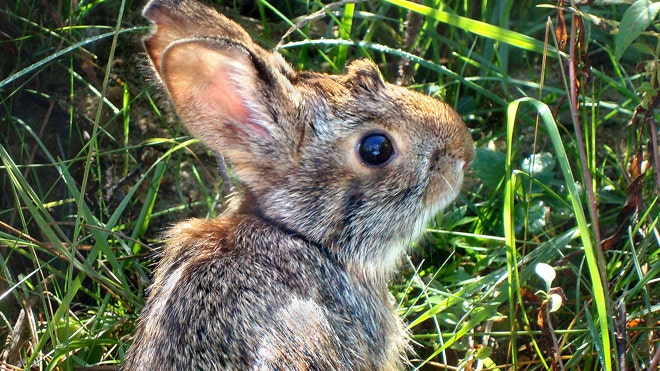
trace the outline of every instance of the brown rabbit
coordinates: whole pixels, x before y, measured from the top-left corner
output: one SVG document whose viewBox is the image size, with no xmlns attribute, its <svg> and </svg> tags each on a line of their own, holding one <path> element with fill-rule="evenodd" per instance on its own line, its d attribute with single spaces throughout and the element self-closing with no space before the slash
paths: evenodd
<svg viewBox="0 0 660 371">
<path fill-rule="evenodd" d="M 398 369 L 406 365 L 407 335 L 394 310 L 387 283 L 409 244 L 420 237 L 429 219 L 455 198 L 462 183 L 463 171 L 475 156 L 471 136 L 458 114 L 447 105 L 430 97 L 384 82 L 375 64 L 366 60 L 354 61 L 341 76 L 291 70 L 278 54 L 269 52 L 256 45 L 242 28 L 214 10 L 191 0 L 152 0 L 143 13 L 157 25 L 145 43 L 152 65 L 188 129 L 211 149 L 221 152 L 233 167 L 241 197 L 236 207 L 213 220 L 189 220 L 171 228 L 126 365 L 127 370 L 172 370 L 195 369 L 357 370 Z"/>
</svg>

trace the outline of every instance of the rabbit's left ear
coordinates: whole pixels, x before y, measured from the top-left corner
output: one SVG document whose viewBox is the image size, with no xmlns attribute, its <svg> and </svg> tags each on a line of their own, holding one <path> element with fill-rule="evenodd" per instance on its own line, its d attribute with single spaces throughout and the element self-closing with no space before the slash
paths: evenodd
<svg viewBox="0 0 660 371">
<path fill-rule="evenodd" d="M 260 160 L 265 156 L 278 152 L 295 142 L 296 121 L 287 116 L 295 112 L 296 100 L 299 96 L 288 78 L 293 73 L 288 65 L 276 54 L 270 53 L 253 43 L 246 32 L 235 23 L 213 10 L 198 3 L 185 0 L 150 1 L 143 13 L 155 24 L 154 32 L 145 39 L 144 43 L 154 69 L 163 83 L 179 115 L 192 135 L 198 138 L 211 149 L 221 152 L 231 160 L 246 159 Z"/>
<path fill-rule="evenodd" d="M 272 137 L 272 124 L 273 120 L 264 104 L 269 104 L 261 99 L 261 91 L 264 87 L 249 52 L 241 46 L 211 39 L 178 40 L 163 51 L 159 73 L 179 113 L 193 134 L 212 146 L 216 150 L 222 150 L 219 140 L 234 142 L 225 145 L 242 145 L 235 142 L 256 137 Z M 223 138 L 215 138 L 217 134 L 222 134 Z"/>
<path fill-rule="evenodd" d="M 162 54 L 169 45 L 178 40 L 194 38 L 216 37 L 230 40 L 247 46 L 252 45 L 252 41 L 248 34 L 238 25 L 213 9 L 191 0 L 152 0 L 144 8 L 143 15 L 154 23 L 153 31 L 144 42 L 150 58 L 156 68 L 160 68 Z"/>
</svg>

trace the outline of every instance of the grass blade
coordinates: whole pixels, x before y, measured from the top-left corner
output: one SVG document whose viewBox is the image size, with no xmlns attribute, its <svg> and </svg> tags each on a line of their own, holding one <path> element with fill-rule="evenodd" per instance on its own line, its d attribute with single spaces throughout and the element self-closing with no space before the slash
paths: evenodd
<svg viewBox="0 0 660 371">
<path fill-rule="evenodd" d="M 598 316 L 597 320 L 600 330 L 600 336 L 594 339 L 600 360 L 605 370 L 611 370 L 612 364 L 611 344 L 612 345 L 610 329 L 612 329 L 609 310 L 609 298 L 605 284 L 602 280 L 596 259 L 596 255 L 589 227 L 587 224 L 579 193 L 563 143 L 553 116 L 547 105 L 533 98 L 522 98 L 510 103 L 508 110 L 508 124 L 507 133 L 512 132 L 515 118 L 521 103 L 529 103 L 536 109 L 542 119 L 551 140 L 570 195 L 570 199 L 584 249 L 588 270 L 590 275 L 593 300 Z M 512 196 L 507 193 L 507 199 Z M 514 143 L 508 142 L 509 147 Z"/>
<path fill-rule="evenodd" d="M 450 25 L 481 36 L 505 43 L 526 50 L 542 54 L 544 51 L 544 43 L 529 36 L 499 27 L 480 21 L 464 17 L 444 11 L 435 9 L 406 0 L 385 0 L 393 4 L 416 12 Z M 553 48 L 549 47 L 547 52 L 549 56 L 557 56 L 557 50 Z"/>
</svg>

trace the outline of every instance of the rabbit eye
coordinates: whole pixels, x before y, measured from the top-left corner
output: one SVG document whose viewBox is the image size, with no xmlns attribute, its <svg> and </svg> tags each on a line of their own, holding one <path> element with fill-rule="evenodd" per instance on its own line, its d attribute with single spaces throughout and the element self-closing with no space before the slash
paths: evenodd
<svg viewBox="0 0 660 371">
<path fill-rule="evenodd" d="M 381 166 L 388 162 L 394 156 L 394 148 L 389 138 L 385 135 L 381 133 L 372 133 L 362 138 L 358 145 L 357 150 L 362 161 L 366 164 L 372 166 Z"/>
</svg>

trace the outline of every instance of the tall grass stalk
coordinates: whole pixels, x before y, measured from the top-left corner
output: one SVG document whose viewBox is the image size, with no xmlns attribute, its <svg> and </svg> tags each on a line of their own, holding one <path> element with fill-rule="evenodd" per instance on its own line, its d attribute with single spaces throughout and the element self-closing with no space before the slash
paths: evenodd
<svg viewBox="0 0 660 371">
<path fill-rule="evenodd" d="M 565 183 L 569 193 L 573 212 L 577 223 L 591 281 L 592 293 L 594 297 L 592 304 L 596 307 L 599 330 L 594 332 L 601 334 L 594 339 L 599 358 L 605 370 L 612 369 L 612 344 L 610 331 L 611 325 L 611 314 L 608 310 L 609 298 L 606 294 L 607 290 L 601 278 L 605 273 L 601 274 L 592 237 L 582 206 L 582 202 L 568 158 L 563 141 L 551 112 L 547 105 L 533 98 L 520 98 L 509 105 L 507 113 L 507 173 L 506 198 L 505 221 L 512 220 L 515 187 L 511 165 L 512 150 L 515 146 L 513 135 L 516 116 L 521 103 L 529 103 L 537 110 L 552 142 L 559 165 L 564 177 Z M 512 223 L 508 222 L 505 232 L 507 236 L 507 245 L 512 244 L 510 248 L 515 252 L 515 236 L 513 232 Z M 510 276 L 517 277 L 517 262 L 515 253 L 511 253 L 510 257 L 512 261 L 507 263 L 511 266 Z M 518 294 L 511 294 L 510 301 L 523 303 Z M 520 284 L 514 277 L 510 282 Z"/>
</svg>

